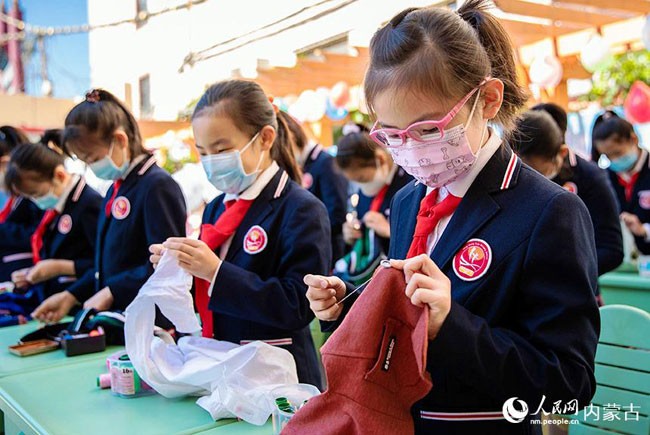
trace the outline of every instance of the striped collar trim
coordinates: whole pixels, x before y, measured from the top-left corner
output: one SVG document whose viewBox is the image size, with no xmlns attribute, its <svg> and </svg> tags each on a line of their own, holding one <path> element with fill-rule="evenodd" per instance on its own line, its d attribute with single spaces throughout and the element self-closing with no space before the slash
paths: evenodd
<svg viewBox="0 0 650 435">
<path fill-rule="evenodd" d="M 519 159 L 517 155 L 513 152 L 511 156 L 504 175 L 500 188 L 500 190 L 505 190 L 509 188 L 511 184 Z"/>
</svg>

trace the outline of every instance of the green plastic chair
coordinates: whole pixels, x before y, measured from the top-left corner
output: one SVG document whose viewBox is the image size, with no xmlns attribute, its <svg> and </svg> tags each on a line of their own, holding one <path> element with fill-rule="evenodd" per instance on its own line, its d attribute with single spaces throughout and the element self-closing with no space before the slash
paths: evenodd
<svg viewBox="0 0 650 435">
<path fill-rule="evenodd" d="M 596 355 L 595 375 L 597 383 L 597 391 L 592 401 L 594 413 L 598 409 L 598 419 L 594 414 L 585 416 L 585 410 L 581 410 L 576 417 L 581 423 L 569 425 L 569 435 L 610 435 L 615 434 L 650 435 L 650 314 L 640 309 L 624 305 L 609 305 L 600 309 L 601 319 L 601 332 Z M 610 418 L 603 418 L 607 412 Z M 630 404 L 635 407 L 631 411 Z"/>
</svg>

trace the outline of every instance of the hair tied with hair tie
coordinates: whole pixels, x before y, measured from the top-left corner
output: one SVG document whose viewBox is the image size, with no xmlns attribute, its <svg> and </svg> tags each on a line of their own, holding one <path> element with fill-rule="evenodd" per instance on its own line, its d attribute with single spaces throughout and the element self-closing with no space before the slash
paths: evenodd
<svg viewBox="0 0 650 435">
<path fill-rule="evenodd" d="M 268 99 L 272 106 L 276 114 L 278 114 L 280 110 L 278 106 L 274 103 L 274 99 L 276 99 L 272 96 L 269 96 Z"/>
<path fill-rule="evenodd" d="M 94 103 L 96 103 L 100 101 L 100 95 L 98 91 L 99 90 L 94 89 L 86 93 L 86 101 Z"/>
<path fill-rule="evenodd" d="M 602 118 L 603 120 L 607 120 L 611 118 L 615 118 L 619 116 L 614 112 L 610 110 L 607 110 L 603 113 Z"/>
<path fill-rule="evenodd" d="M 469 24 L 475 29 L 477 30 L 481 24 L 483 18 L 481 12 L 477 10 L 472 10 L 467 13 L 463 14 L 457 12 L 461 18 Z"/>
<path fill-rule="evenodd" d="M 361 128 L 357 125 L 353 123 L 347 123 L 349 124 L 345 124 L 342 128 L 342 133 L 345 137 L 349 134 L 355 133 L 359 133 L 361 132 Z"/>
</svg>

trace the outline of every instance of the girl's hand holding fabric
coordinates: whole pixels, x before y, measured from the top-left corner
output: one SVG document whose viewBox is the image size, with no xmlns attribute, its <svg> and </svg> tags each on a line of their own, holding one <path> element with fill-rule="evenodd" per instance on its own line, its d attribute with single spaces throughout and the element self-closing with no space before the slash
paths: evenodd
<svg viewBox="0 0 650 435">
<path fill-rule="evenodd" d="M 391 266 L 404 272 L 407 285 L 405 292 L 415 306 L 429 306 L 429 312 L 428 338 L 432 341 L 436 337 L 451 309 L 451 284 L 449 279 L 438 267 L 428 255 L 422 254 L 406 260 L 391 260 Z"/>
<path fill-rule="evenodd" d="M 155 269 L 156 267 L 160 261 L 164 252 L 164 249 L 163 244 L 154 244 L 149 246 L 149 251 L 152 255 L 150 257 L 150 261 L 152 264 Z"/>
<path fill-rule="evenodd" d="M 212 281 L 219 266 L 221 265 L 222 261 L 205 242 L 198 240 L 187 238 L 170 238 L 162 245 L 164 249 L 170 250 L 177 257 L 179 266 L 195 277 L 208 281 Z"/>
<path fill-rule="evenodd" d="M 11 275 L 11 279 L 17 288 L 26 288 L 30 284 L 27 278 L 30 268 L 21 269 L 14 271 Z"/>
<path fill-rule="evenodd" d="M 640 237 L 647 237 L 646 230 L 643 225 L 639 218 L 635 215 L 627 212 L 623 212 L 620 216 L 623 221 L 627 227 L 635 236 Z"/>
</svg>

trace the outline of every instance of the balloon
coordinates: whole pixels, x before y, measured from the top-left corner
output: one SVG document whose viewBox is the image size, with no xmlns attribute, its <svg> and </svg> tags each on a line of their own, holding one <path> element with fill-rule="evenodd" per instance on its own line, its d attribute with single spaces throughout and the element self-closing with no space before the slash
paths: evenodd
<svg viewBox="0 0 650 435">
<path fill-rule="evenodd" d="M 650 122 L 650 86 L 640 81 L 636 81 L 632 85 L 624 103 L 624 107 L 626 116 L 632 123 L 638 124 Z"/>
<path fill-rule="evenodd" d="M 608 66 L 613 61 L 613 57 L 609 46 L 602 36 L 596 33 L 592 35 L 586 45 L 581 49 L 580 58 L 582 64 L 586 70 L 592 73 L 604 68 Z"/>
<path fill-rule="evenodd" d="M 345 107 L 350 98 L 350 92 L 349 87 L 346 82 L 340 81 L 333 86 L 329 96 L 332 103 L 335 107 L 340 108 Z"/>
<path fill-rule="evenodd" d="M 317 92 L 313 90 L 307 90 L 302 92 L 295 104 L 289 108 L 289 113 L 300 121 L 316 122 L 322 118 L 326 110 L 327 96 L 322 92 Z"/>
<path fill-rule="evenodd" d="M 561 82 L 563 75 L 563 68 L 558 58 L 553 55 L 548 55 L 544 56 L 537 56 L 533 61 L 530 67 L 529 74 L 531 82 L 545 88 L 552 88 L 556 86 Z"/>
<path fill-rule="evenodd" d="M 644 25 L 642 29 L 642 40 L 647 50 L 650 50 L 650 16 L 649 14 Z"/>
<path fill-rule="evenodd" d="M 341 108 L 335 107 L 328 98 L 326 110 L 326 115 L 331 119 L 335 121 L 341 120 L 345 118 L 348 114 L 348 110 L 345 108 Z"/>
</svg>

